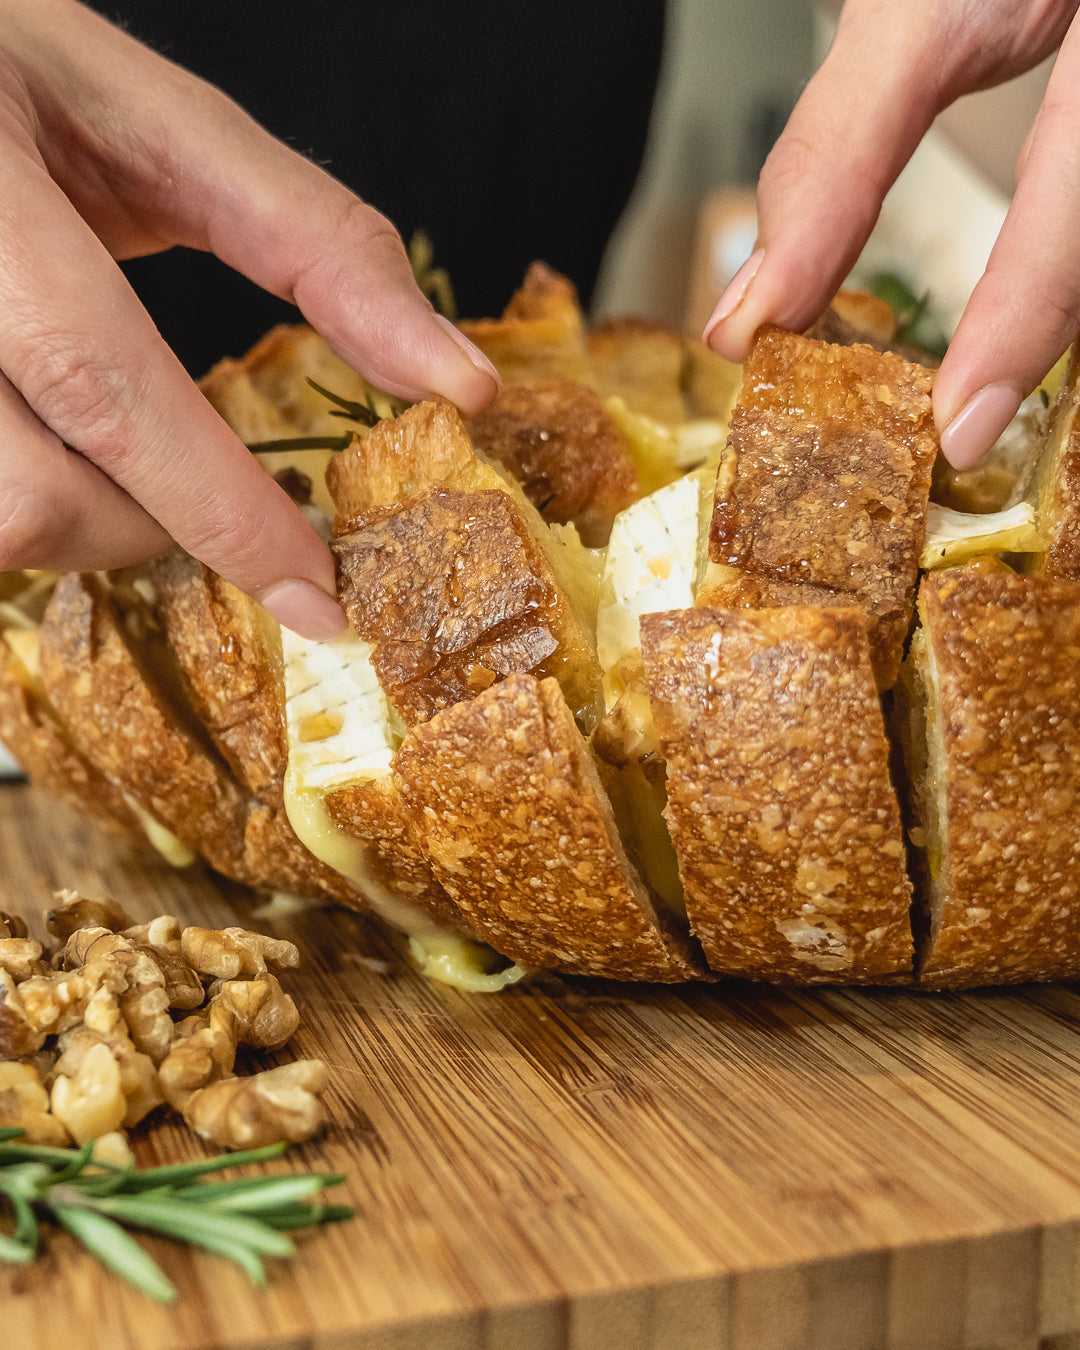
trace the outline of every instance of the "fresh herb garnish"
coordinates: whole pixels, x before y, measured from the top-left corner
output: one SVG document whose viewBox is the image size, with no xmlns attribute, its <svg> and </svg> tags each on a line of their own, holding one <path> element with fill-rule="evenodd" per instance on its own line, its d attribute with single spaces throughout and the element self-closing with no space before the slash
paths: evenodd
<svg viewBox="0 0 1080 1350">
<path fill-rule="evenodd" d="M 329 411 L 329 415 L 348 420 L 369 428 L 374 426 L 380 421 L 382 416 L 375 405 L 372 393 L 368 390 L 365 402 L 349 399 L 323 387 L 310 377 L 304 377 L 307 385 L 336 406 Z M 314 449 L 344 450 L 352 440 L 352 433 L 346 432 L 339 436 L 306 436 L 288 437 L 248 444 L 247 448 L 254 454 L 282 451 L 290 451 Z"/>
<path fill-rule="evenodd" d="M 897 273 L 879 272 L 870 279 L 869 287 L 873 294 L 888 303 L 896 315 L 897 329 L 894 340 L 898 344 L 917 348 L 940 360 L 947 349 L 947 339 L 930 313 L 930 297 L 928 291 L 919 296 Z"/>
<path fill-rule="evenodd" d="M 91 1143 L 74 1150 L 21 1143 L 21 1129 L 0 1128 L 0 1214 L 6 1209 L 12 1220 L 9 1232 L 0 1232 L 0 1261 L 23 1263 L 34 1261 L 38 1252 L 40 1219 L 51 1219 L 71 1232 L 95 1258 L 156 1301 L 172 1303 L 178 1292 L 151 1257 L 125 1231 L 126 1227 L 151 1232 L 209 1250 L 238 1264 L 258 1287 L 267 1283 L 263 1257 L 287 1257 L 295 1250 L 285 1231 L 353 1217 L 349 1206 L 304 1202 L 327 1187 L 342 1183 L 343 1176 L 306 1173 L 238 1178 L 209 1182 L 201 1180 L 205 1175 L 275 1158 L 285 1151 L 284 1143 L 177 1165 L 139 1169 L 93 1161 Z"/>
</svg>

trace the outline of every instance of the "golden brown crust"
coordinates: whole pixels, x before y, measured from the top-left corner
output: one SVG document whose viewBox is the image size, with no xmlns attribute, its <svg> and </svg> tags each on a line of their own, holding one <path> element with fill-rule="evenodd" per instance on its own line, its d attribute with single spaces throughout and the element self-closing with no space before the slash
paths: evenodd
<svg viewBox="0 0 1080 1350">
<path fill-rule="evenodd" d="M 614 516 L 637 498 L 637 474 L 613 422 L 596 393 L 572 381 L 532 381 L 505 388 L 487 409 L 466 421 L 469 435 L 478 450 L 510 471 L 523 487 L 526 495 L 547 522 L 574 523 L 586 546 L 600 546 L 607 542 Z"/>
<path fill-rule="evenodd" d="M 521 526 L 511 499 L 502 491 L 462 492 L 435 492 L 332 541 L 340 568 L 340 598 L 358 634 L 374 645 L 372 661 L 382 687 L 407 726 L 427 719 L 449 704 L 473 697 L 497 679 L 519 669 L 547 675 L 561 670 L 571 655 L 560 645 L 569 618 L 544 557 Z"/>
<path fill-rule="evenodd" d="M 0 633 L 0 738 L 36 787 L 57 798 L 85 810 L 104 823 L 118 830 L 137 832 L 139 825 L 121 793 L 103 777 L 76 747 L 53 709 Z"/>
<path fill-rule="evenodd" d="M 356 904 L 356 892 L 341 875 L 315 858 L 300 842 L 290 825 L 284 806 L 255 802 L 250 808 L 245 827 L 245 866 L 253 885 L 306 898 L 325 898 L 348 904 Z"/>
<path fill-rule="evenodd" d="M 896 334 L 897 325 L 895 312 L 887 302 L 866 291 L 854 290 L 842 290 L 836 294 L 828 307 L 807 331 L 806 335 L 822 341 L 843 345 L 865 343 L 879 350 L 888 350 Z"/>
<path fill-rule="evenodd" d="M 415 405 L 398 417 L 381 421 L 369 433 L 356 436 L 351 444 L 331 461 L 326 478 L 338 512 L 335 528 L 342 533 L 354 519 L 367 519 L 372 512 L 396 510 L 425 495 L 435 486 L 479 486 L 470 479 L 478 462 L 459 412 L 446 400 L 436 400 Z"/>
<path fill-rule="evenodd" d="M 224 359 L 202 378 L 199 385 L 204 395 L 241 438 L 250 443 L 295 435 L 341 435 L 344 424 L 332 415 L 334 405 L 308 383 L 308 377 L 343 398 L 364 402 L 370 388 L 364 379 L 331 351 L 326 341 L 307 325 L 279 325 L 272 329 L 240 360 Z"/>
<path fill-rule="evenodd" d="M 167 697 L 155 688 L 125 635 L 123 624 L 104 583 L 92 574 L 69 574 L 59 583 L 46 611 L 41 630 L 41 668 L 46 693 L 80 749 L 106 779 L 225 875 L 244 882 L 252 880 L 245 864 L 244 833 L 248 800 L 210 745 L 202 741 Z"/>
<path fill-rule="evenodd" d="M 1042 575 L 1080 581 L 1080 422 L 1076 416 L 1080 406 L 1080 342 L 1073 348 L 1066 377 L 1056 401 L 1050 421 L 1048 441 L 1039 470 L 1041 480 L 1039 487 L 1038 526 L 1047 543 L 1046 551 L 1037 561 L 1035 570 Z"/>
<path fill-rule="evenodd" d="M 898 806 L 887 772 L 888 749 L 870 665 L 864 617 L 857 611 L 797 607 L 748 613 L 697 609 L 642 617 L 642 648 L 662 751 L 667 761 L 668 823 L 680 864 L 688 915 L 713 970 L 749 978 L 801 983 L 893 983 L 911 971 L 910 900 Z"/>
<path fill-rule="evenodd" d="M 570 281 L 542 263 L 534 262 L 529 268 L 522 286 L 512 299 L 500 319 L 467 320 L 459 323 L 460 330 L 484 352 L 497 368 L 505 386 L 533 379 L 568 379 L 588 383 L 584 321 L 575 289 Z"/>
<path fill-rule="evenodd" d="M 923 961 L 920 982 L 935 987 L 1080 978 L 1080 941 L 1077 936 L 1080 889 L 1080 584 L 961 569 L 929 574 L 920 591 L 920 607 L 929 651 L 925 678 L 935 688 L 945 768 L 933 790 L 941 796 L 947 817 L 947 842 L 942 859 L 936 940 Z"/>
<path fill-rule="evenodd" d="M 376 888 L 423 912 L 442 928 L 467 938 L 476 938 L 472 925 L 438 882 L 416 838 L 401 797 L 399 786 L 390 774 L 330 790 L 325 799 L 331 818 L 346 835 L 364 845 L 366 870 Z M 362 900 L 354 894 L 351 903 L 362 905 Z"/>
<path fill-rule="evenodd" d="M 257 798 L 273 805 L 280 805 L 287 757 L 282 662 L 277 626 L 255 602 L 180 549 L 151 563 L 150 573 L 155 593 L 155 611 L 186 679 L 194 711 L 239 781 Z"/>
<path fill-rule="evenodd" d="M 589 332 L 587 342 L 588 361 L 593 382 L 603 396 L 620 396 L 630 409 L 666 424 L 679 424 L 687 418 L 683 390 L 685 381 L 686 353 L 684 341 L 679 333 L 659 323 L 637 317 L 622 317 L 604 321 Z"/>
<path fill-rule="evenodd" d="M 471 921 L 478 935 L 503 955 L 528 966 L 620 979 L 682 981 L 701 973 L 685 944 L 664 930 L 643 884 L 628 862 L 586 746 L 556 684 L 516 674 L 469 703 L 455 705 L 409 733 L 395 757 L 393 769 L 416 832 L 438 880 Z"/>
<path fill-rule="evenodd" d="M 730 456 L 719 477 L 710 537 L 711 561 L 746 574 L 756 592 L 755 604 L 773 605 L 791 600 L 790 587 L 814 587 L 812 601 L 859 605 L 868 615 L 878 687 L 889 688 L 895 680 L 914 608 L 914 592 L 936 443 L 930 404 L 931 373 L 893 354 L 876 352 L 865 346 L 837 347 L 766 326 L 757 337 L 745 370 L 742 390 L 730 423 Z M 732 603 L 724 593 L 711 590 L 700 598 L 711 604 Z"/>
</svg>

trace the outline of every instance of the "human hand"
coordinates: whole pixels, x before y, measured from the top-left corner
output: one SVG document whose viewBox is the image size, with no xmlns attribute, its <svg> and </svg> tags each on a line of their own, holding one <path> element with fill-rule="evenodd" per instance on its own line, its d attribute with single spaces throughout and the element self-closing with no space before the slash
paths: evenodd
<svg viewBox="0 0 1080 1350">
<path fill-rule="evenodd" d="M 90 570 L 124 565 L 160 553 L 172 540 L 263 603 L 279 620 L 307 637 L 330 637 L 343 628 L 331 555 L 294 505 L 213 411 L 157 332 L 113 261 L 181 245 L 209 251 L 277 296 L 294 301 L 340 356 L 386 391 L 411 399 L 441 394 L 468 412 L 478 411 L 496 392 L 499 378 L 484 356 L 433 311 L 415 287 L 402 243 L 390 223 L 322 171 L 267 134 L 225 96 L 137 43 L 73 0 L 0 0 L 0 368 L 0 571 L 26 567 Z"/>
<path fill-rule="evenodd" d="M 767 320 L 801 330 L 823 309 L 856 260 L 876 220 L 883 198 L 937 114 L 962 94 L 998 84 L 1030 68 L 1062 46 L 1041 107 L 1020 158 L 1015 196 L 983 276 L 973 292 L 935 380 L 933 399 L 943 453 L 956 468 L 967 468 L 982 456 L 1080 328 L 1080 111 L 1080 22 L 1073 23 L 1078 0 L 847 0 L 832 49 L 807 88 L 763 169 L 758 188 L 758 239 L 755 252 L 721 297 L 705 331 L 710 345 L 733 361 L 744 359 L 755 330 Z"/>
</svg>

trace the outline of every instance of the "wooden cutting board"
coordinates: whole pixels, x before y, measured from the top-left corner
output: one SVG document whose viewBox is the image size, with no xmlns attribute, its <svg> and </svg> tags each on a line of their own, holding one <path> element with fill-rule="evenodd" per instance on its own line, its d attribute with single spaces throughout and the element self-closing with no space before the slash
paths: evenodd
<svg viewBox="0 0 1080 1350">
<path fill-rule="evenodd" d="M 176 1309 L 162 1309 L 103 1273 L 62 1236 L 50 1237 L 44 1258 L 30 1269 L 0 1268 L 0 1346 L 54 1350 L 199 1350 L 230 1345 L 279 1350 L 844 1350 L 1072 1350 L 1080 1349 L 1080 998 L 1072 989 L 1032 987 L 949 996 L 898 992 L 790 991 L 744 985 L 653 988 L 547 978 L 496 996 L 468 996 L 419 978 L 381 929 L 346 911 L 308 909 L 271 929 L 300 943 L 304 966 L 289 984 L 304 1016 L 294 1053 L 324 1057 L 332 1067 L 331 1128 L 292 1156 L 296 1166 L 346 1172 L 356 1220 L 300 1238 L 297 1258 L 274 1268 L 268 1291 L 254 1291 L 233 1267 L 154 1240 L 147 1244 L 183 1292 Z M 36 917 L 61 885 L 115 897 L 140 919 L 163 910 L 202 924 L 252 923 L 252 897 L 196 871 L 181 874 L 128 848 L 20 786 L 0 788 L 0 907 Z M 162 1120 L 139 1129 L 136 1148 L 143 1163 L 196 1156 L 202 1149 L 183 1129 Z"/>
</svg>

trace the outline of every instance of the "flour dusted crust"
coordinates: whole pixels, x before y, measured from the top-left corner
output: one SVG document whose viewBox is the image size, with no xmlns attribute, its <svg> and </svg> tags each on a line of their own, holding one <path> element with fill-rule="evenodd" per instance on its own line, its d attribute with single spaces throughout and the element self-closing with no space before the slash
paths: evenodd
<svg viewBox="0 0 1080 1350">
<path fill-rule="evenodd" d="M 111 784 L 223 873 L 238 880 L 254 881 L 246 865 L 244 840 L 248 799 L 204 734 L 174 703 L 165 699 L 138 656 L 107 586 L 94 574 L 69 574 L 58 583 L 41 624 L 40 653 L 44 690 L 82 753 Z"/>
<path fill-rule="evenodd" d="M 506 956 L 523 965 L 618 979 L 680 981 L 704 973 L 685 942 L 667 930 L 640 878 L 627 860 L 591 757 L 556 682 L 517 673 L 470 702 L 456 705 L 409 733 L 395 757 L 393 770 L 423 849 L 437 878 L 468 918 L 477 934 Z"/>
<path fill-rule="evenodd" d="M 797 604 L 804 587 L 808 604 L 859 605 L 869 620 L 871 649 L 880 688 L 894 684 L 914 607 L 914 594 L 936 443 L 930 403 L 931 373 L 894 354 L 859 345 L 841 347 L 766 326 L 758 335 L 744 370 L 742 390 L 731 419 L 729 453 L 721 467 L 710 534 L 710 560 L 716 567 L 699 594 L 699 603 L 720 607 L 756 607 Z"/>
<path fill-rule="evenodd" d="M 700 609 L 644 616 L 641 623 L 642 648 L 661 748 L 667 762 L 668 821 L 680 866 L 688 915 L 712 968 L 721 973 L 793 983 L 883 983 L 911 978 L 912 944 L 909 922 L 911 889 L 906 870 L 898 804 L 889 777 L 887 744 L 870 663 L 864 618 L 858 611 L 796 607 L 749 612 Z"/>
<path fill-rule="evenodd" d="M 928 782 L 923 787 L 924 799 L 932 799 L 940 826 L 934 856 L 931 927 L 921 965 L 920 983 L 933 987 L 1079 978 L 1080 970 L 1080 583 L 961 569 L 927 576 L 919 600 L 925 638 L 921 656 L 923 683 L 930 693 Z"/>
</svg>

